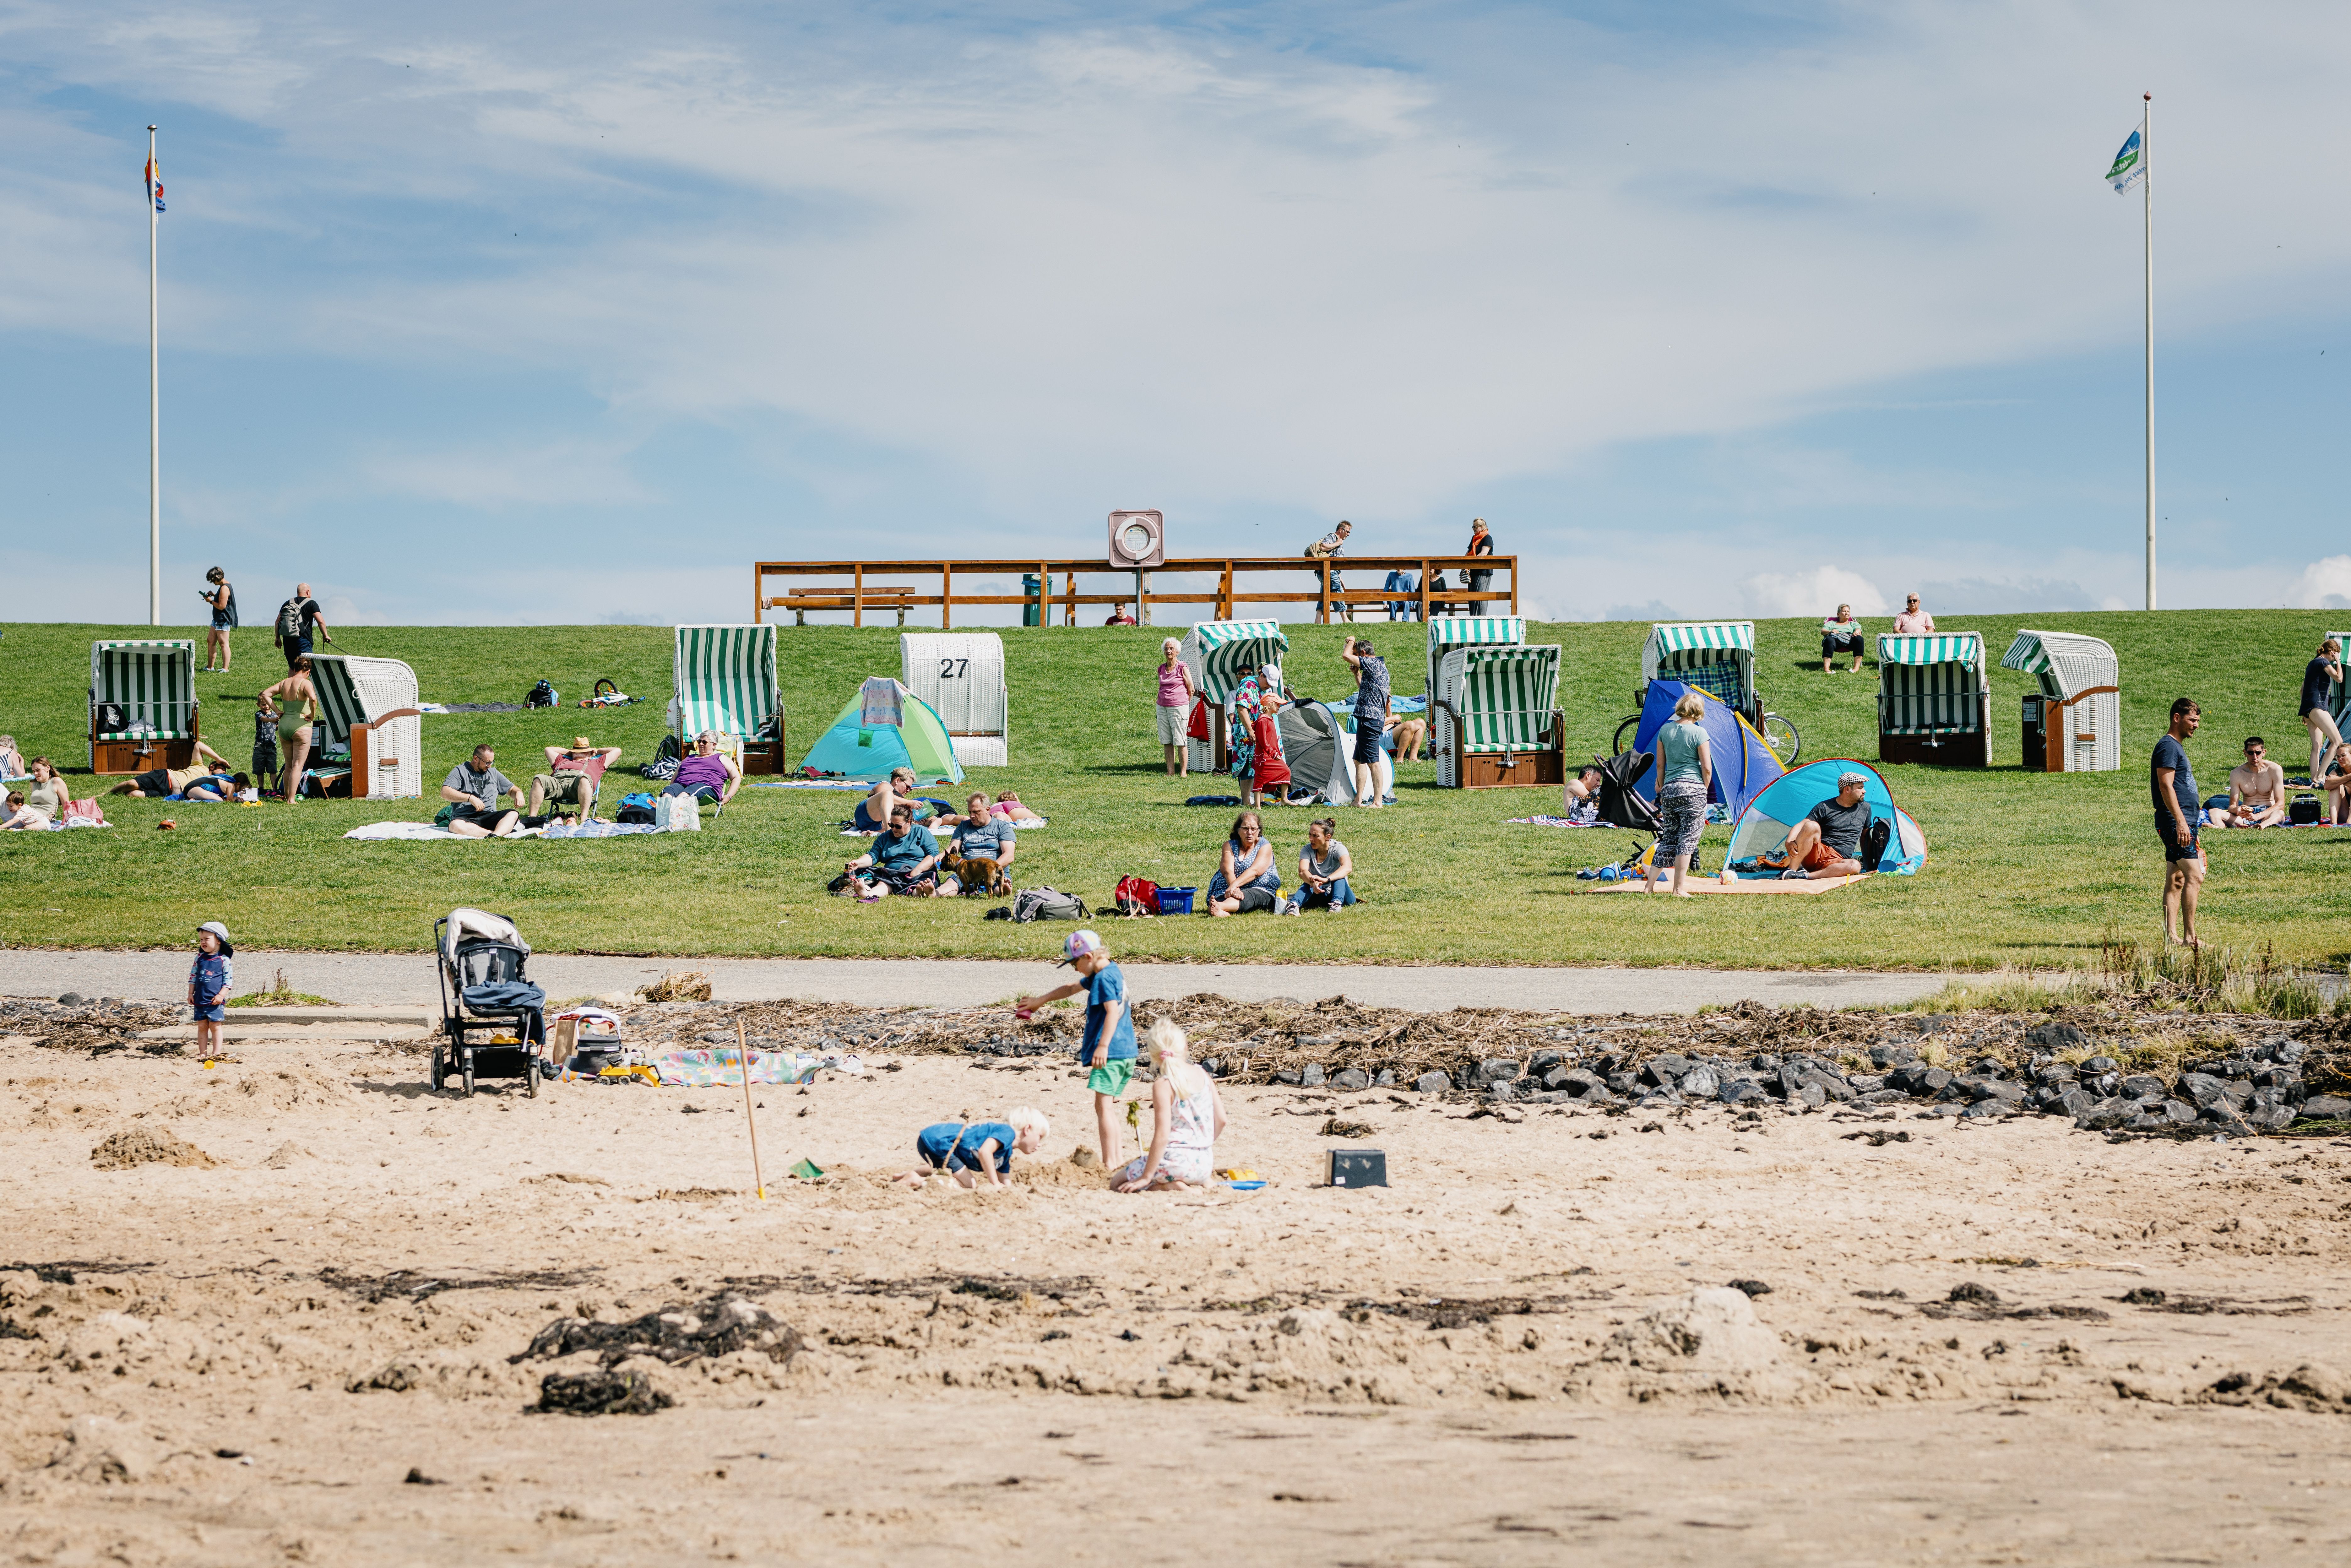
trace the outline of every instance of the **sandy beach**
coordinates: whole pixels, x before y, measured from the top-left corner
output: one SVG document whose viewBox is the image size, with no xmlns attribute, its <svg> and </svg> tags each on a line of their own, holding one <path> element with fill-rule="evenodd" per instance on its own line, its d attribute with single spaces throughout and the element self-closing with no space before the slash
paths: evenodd
<svg viewBox="0 0 2351 1568">
<path fill-rule="evenodd" d="M 1395 1092 L 1233 1085 L 1219 1161 L 1268 1177 L 1264 1191 L 1123 1197 L 1065 1156 L 1093 1141 L 1086 1089 L 1062 1059 L 870 1058 L 873 1071 L 755 1092 L 768 1199 L 755 1197 L 740 1092 L 574 1083 L 436 1097 L 414 1041 L 240 1042 L 231 1062 L 12 1046 L 0 1060 L 16 1191 L 0 1273 L 0 1395 L 10 1413 L 0 1531 L 27 1563 L 781 1560 L 893 1563 L 944 1546 L 1082 1561 L 1518 1562 L 1732 1555 L 1740 1561 L 2339 1561 L 2351 1533 L 2351 1336 L 2343 1265 L 2351 1222 L 2351 1153 L 2341 1140 L 2111 1141 L 2051 1118 L 1976 1124 L 1876 1109 L 1609 1114 Z M 801 1348 L 624 1362 L 669 1407 L 590 1419 L 534 1412 L 544 1376 L 597 1368 L 594 1352 L 516 1361 L 559 1318 L 611 1324 L 733 1294 L 773 1313 Z M 892 1189 L 923 1123 L 1017 1103 L 1049 1113 L 1051 1144 L 1001 1195 Z M 1381 1148 L 1394 1185 L 1356 1192 L 1321 1186 L 1326 1147 Z M 92 1150 L 186 1145 L 183 1161 L 99 1169 Z M 829 1173 L 812 1184 L 780 1175 L 803 1157 Z"/>
</svg>

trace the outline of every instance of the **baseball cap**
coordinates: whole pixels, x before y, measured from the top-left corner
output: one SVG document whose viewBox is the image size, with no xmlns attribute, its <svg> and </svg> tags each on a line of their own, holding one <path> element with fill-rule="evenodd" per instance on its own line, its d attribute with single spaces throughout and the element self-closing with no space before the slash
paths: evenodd
<svg viewBox="0 0 2351 1568">
<path fill-rule="evenodd" d="M 234 954 L 229 933 L 225 925 L 217 921 L 204 922 L 198 928 L 200 932 L 209 932 L 215 936 L 220 944 L 223 956 Z"/>
<path fill-rule="evenodd" d="M 1847 784 L 1862 784 L 1865 786 L 1868 781 L 1868 775 L 1855 770 L 1846 770 L 1839 775 L 1839 783 L 1841 787 Z"/>
<path fill-rule="evenodd" d="M 1064 943 L 1065 957 L 1055 967 L 1065 967 L 1089 954 L 1106 951 L 1102 938 L 1094 931 L 1088 929 L 1079 929 L 1070 934 Z"/>
</svg>

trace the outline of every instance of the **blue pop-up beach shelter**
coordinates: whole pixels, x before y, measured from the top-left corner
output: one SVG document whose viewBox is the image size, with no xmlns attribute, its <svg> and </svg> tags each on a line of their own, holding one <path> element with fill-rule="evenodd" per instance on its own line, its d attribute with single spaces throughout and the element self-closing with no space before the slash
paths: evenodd
<svg viewBox="0 0 2351 1568">
<path fill-rule="evenodd" d="M 1697 690 L 1707 705 L 1700 722 L 1708 738 L 1715 775 L 1709 799 L 1723 805 L 1734 823 L 1761 791 L 1783 776 L 1784 768 L 1761 737 L 1729 705 L 1702 689 L 1664 678 L 1650 681 L 1635 743 L 1636 750 L 1654 753 L 1657 733 L 1671 718 L 1683 692 Z M 1655 769 L 1645 770 L 1635 788 L 1645 800 L 1655 801 Z"/>
<path fill-rule="evenodd" d="M 1855 771 L 1865 776 L 1863 799 L 1869 804 L 1874 820 L 1892 821 L 1896 826 L 1876 870 L 1881 874 L 1907 875 L 1915 873 L 1927 858 L 1927 843 L 1917 823 L 1896 807 L 1884 778 L 1870 765 L 1851 759 L 1831 758 L 1810 762 L 1788 773 L 1761 790 L 1734 820 L 1731 841 L 1725 858 L 1728 864 L 1747 862 L 1780 847 L 1792 829 L 1823 801 L 1837 798 L 1843 774 Z"/>
</svg>

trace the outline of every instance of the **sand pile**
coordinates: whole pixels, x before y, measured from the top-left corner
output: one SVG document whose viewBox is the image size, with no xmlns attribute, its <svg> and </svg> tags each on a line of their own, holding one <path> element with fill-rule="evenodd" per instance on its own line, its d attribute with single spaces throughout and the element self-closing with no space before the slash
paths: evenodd
<svg viewBox="0 0 2351 1568">
<path fill-rule="evenodd" d="M 214 1167 L 218 1163 L 195 1145 L 180 1139 L 167 1128 L 140 1128 L 126 1129 L 108 1136 L 90 1151 L 90 1163 L 99 1170 L 120 1170 L 152 1164 L 203 1168 Z"/>
</svg>

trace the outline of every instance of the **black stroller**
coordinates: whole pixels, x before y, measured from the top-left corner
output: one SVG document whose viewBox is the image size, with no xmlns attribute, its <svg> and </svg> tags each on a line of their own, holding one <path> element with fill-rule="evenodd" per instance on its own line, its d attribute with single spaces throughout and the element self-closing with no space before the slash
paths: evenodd
<svg viewBox="0 0 2351 1568">
<path fill-rule="evenodd" d="M 1622 828 L 1648 832 L 1654 837 L 1660 831 L 1661 821 L 1655 803 L 1637 792 L 1637 786 L 1655 763 L 1655 753 L 1628 750 L 1606 757 L 1594 754 L 1593 762 L 1603 774 L 1596 810 L 1600 820 Z M 1635 851 L 1624 863 L 1628 870 L 1637 866 L 1646 853 L 1646 849 Z M 1700 853 L 1694 847 L 1689 870 L 1695 873 L 1700 867 Z"/>
<path fill-rule="evenodd" d="M 433 1044 L 431 1085 L 437 1092 L 450 1077 L 461 1077 L 465 1096 L 473 1095 L 477 1079 L 522 1078 L 529 1096 L 536 1097 L 545 1037 L 544 992 L 525 975 L 529 948 L 509 919 L 475 909 L 459 908 L 434 923 L 434 938 L 443 1014 L 442 1034 Z"/>
</svg>

